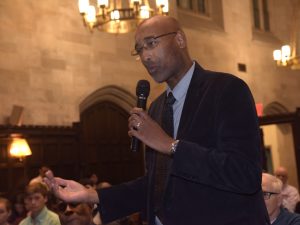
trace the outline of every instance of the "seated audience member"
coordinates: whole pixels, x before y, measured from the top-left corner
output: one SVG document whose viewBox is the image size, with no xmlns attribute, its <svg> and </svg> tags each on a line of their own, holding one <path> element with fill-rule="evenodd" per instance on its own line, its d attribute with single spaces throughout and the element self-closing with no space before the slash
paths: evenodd
<svg viewBox="0 0 300 225">
<path fill-rule="evenodd" d="M 85 203 L 82 203 L 78 204 L 66 204 L 65 207 L 64 211 L 60 213 L 60 217 L 63 225 L 93 225 L 92 220 L 92 208 L 89 204 Z"/>
<path fill-rule="evenodd" d="M 281 180 L 283 184 L 282 195 L 283 201 L 282 205 L 290 211 L 290 212 L 294 212 L 297 203 L 300 199 L 298 190 L 293 186 L 288 184 L 288 172 L 286 168 L 281 166 L 275 170 L 275 176 Z"/>
<path fill-rule="evenodd" d="M 51 169 L 47 168 L 49 167 L 43 166 L 39 169 L 39 175 L 30 180 L 29 184 L 38 183 L 36 182 L 45 184 L 43 180 L 44 176 L 45 178 L 45 173 L 49 170 Z"/>
<path fill-rule="evenodd" d="M 31 213 L 31 202 L 28 196 L 26 195 L 25 194 L 24 200 L 24 204 L 26 211 L 26 217 L 30 215 Z"/>
<path fill-rule="evenodd" d="M 0 197 L 0 225 L 9 225 L 8 220 L 9 217 L 11 213 L 11 204 L 9 200 L 5 198 Z"/>
<path fill-rule="evenodd" d="M 270 174 L 264 173 L 262 175 L 262 189 L 263 191 L 264 199 L 267 209 L 270 221 L 272 225 L 300 225 L 300 215 L 298 214 L 292 213 L 290 212 L 282 206 L 282 197 L 281 193 L 283 185 L 282 184 L 281 180 Z"/>
<path fill-rule="evenodd" d="M 24 193 L 17 193 L 13 199 L 12 204 L 12 211 L 11 215 L 9 219 L 9 223 L 12 225 L 18 225 L 22 219 L 23 220 L 27 215 L 27 211 L 25 207 L 24 198 Z"/>
<path fill-rule="evenodd" d="M 87 188 L 93 188 L 93 182 L 89 179 L 91 178 L 81 178 L 83 179 L 79 180 L 79 184 L 80 183 Z"/>
<path fill-rule="evenodd" d="M 95 173 L 92 173 L 89 177 L 89 178 L 92 183 L 92 186 L 95 190 L 97 188 L 98 182 L 99 182 L 98 177 Z"/>
<path fill-rule="evenodd" d="M 48 199 L 47 194 L 48 196 L 48 190 L 47 188 L 44 184 L 37 182 L 31 184 L 26 187 L 26 197 L 27 205 L 30 209 L 30 213 L 26 218 L 21 221 L 20 225 L 37 225 L 35 224 L 59 225 L 61 224 L 59 218 L 57 214 L 49 210 L 46 205 Z"/>
</svg>

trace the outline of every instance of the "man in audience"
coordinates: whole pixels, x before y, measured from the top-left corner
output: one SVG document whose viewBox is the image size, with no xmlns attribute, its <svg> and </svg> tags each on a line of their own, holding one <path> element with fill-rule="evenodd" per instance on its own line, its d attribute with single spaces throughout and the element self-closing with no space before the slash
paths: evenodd
<svg viewBox="0 0 300 225">
<path fill-rule="evenodd" d="M 297 203 L 300 199 L 298 190 L 293 186 L 288 184 L 288 172 L 286 168 L 282 166 L 279 166 L 275 171 L 275 176 L 281 180 L 283 184 L 283 188 L 281 193 L 282 195 L 283 201 L 282 205 L 290 211 L 290 212 L 294 212 Z"/>
<path fill-rule="evenodd" d="M 4 198 L 1 198 L 0 196 L 0 225 L 9 225 L 8 220 L 9 217 L 11 213 L 11 205 L 8 199 Z"/>
<path fill-rule="evenodd" d="M 282 184 L 281 180 L 270 174 L 264 173 L 263 172 L 262 179 L 262 188 L 265 202 L 269 216 L 270 221 L 272 225 L 300 225 L 300 215 L 298 214 L 292 213 L 290 212 L 282 206 L 282 197 L 283 197 L 281 193 L 283 185 Z"/>
<path fill-rule="evenodd" d="M 92 208 L 89 204 L 85 203 L 81 203 L 79 204 L 67 204 L 65 209 L 64 212 L 61 212 L 60 215 L 61 220 L 64 225 L 94 225 L 92 222 Z"/>
<path fill-rule="evenodd" d="M 44 183 L 43 178 L 45 177 L 45 173 L 49 170 L 51 169 L 47 168 L 49 167 L 43 166 L 39 169 L 39 175 L 30 180 L 29 184 L 32 184 L 37 182 L 45 184 Z"/>
<path fill-rule="evenodd" d="M 48 200 L 47 194 L 48 196 L 48 191 L 47 187 L 43 184 L 38 182 L 34 182 L 36 183 L 31 184 L 26 187 L 27 200 L 30 205 L 30 213 L 25 219 L 21 221 L 20 225 L 35 225 L 39 224 L 39 225 L 43 224 L 52 225 L 61 225 L 58 215 L 48 209 L 46 205 L 46 204 Z"/>
<path fill-rule="evenodd" d="M 99 181 L 98 177 L 96 173 L 92 173 L 89 178 L 90 179 L 92 183 L 92 187 L 95 189 L 96 189 Z"/>
</svg>

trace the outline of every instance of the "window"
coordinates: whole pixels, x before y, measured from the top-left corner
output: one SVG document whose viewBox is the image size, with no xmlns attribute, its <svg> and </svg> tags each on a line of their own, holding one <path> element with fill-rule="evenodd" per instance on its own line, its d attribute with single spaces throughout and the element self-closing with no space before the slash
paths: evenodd
<svg viewBox="0 0 300 225">
<path fill-rule="evenodd" d="M 208 14 L 208 0 L 177 0 L 177 6 L 182 9 L 188 10 L 196 13 L 203 14 Z"/>
<path fill-rule="evenodd" d="M 268 0 L 253 0 L 253 11 L 254 27 L 255 29 L 265 31 L 270 31 L 269 15 L 268 8 Z"/>
<path fill-rule="evenodd" d="M 223 8 L 222 4 L 223 0 L 176 0 L 177 4 L 176 11 L 177 9 L 178 20 L 181 22 L 182 26 L 193 29 L 199 30 L 208 29 L 217 31 L 224 32 L 223 12 Z"/>
</svg>

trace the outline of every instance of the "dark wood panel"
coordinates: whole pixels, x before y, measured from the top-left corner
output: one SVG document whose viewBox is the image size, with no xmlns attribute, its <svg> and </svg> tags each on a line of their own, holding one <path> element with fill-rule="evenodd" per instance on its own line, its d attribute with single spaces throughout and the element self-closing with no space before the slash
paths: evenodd
<svg viewBox="0 0 300 225">
<path fill-rule="evenodd" d="M 300 108 L 297 108 L 295 112 L 291 113 L 278 114 L 274 115 L 268 115 L 261 117 L 259 117 L 259 122 L 260 126 L 275 124 L 279 124 L 286 123 L 291 125 L 293 134 L 294 149 L 295 153 L 297 170 L 298 176 L 298 181 L 300 181 Z M 263 139 L 262 142 L 263 144 Z"/>
<path fill-rule="evenodd" d="M 116 184 L 136 178 L 144 174 L 144 167 L 143 152 L 133 153 L 130 149 L 130 139 L 128 135 L 128 113 L 118 106 L 110 102 L 100 102 L 86 109 L 81 115 L 81 121 L 70 127 L 46 126 L 8 126 L 0 125 L 0 193 L 4 193 L 11 195 L 26 185 L 30 179 L 38 175 L 38 171 L 41 166 L 45 165 L 49 167 L 54 171 L 55 175 L 70 179 L 80 180 L 82 178 L 93 172 L 97 174 L 100 181 L 107 181 Z M 28 157 L 22 162 L 9 156 L 7 148 L 9 141 L 9 136 L 14 133 L 22 134 L 27 140 L 32 151 L 32 155 Z"/>
<path fill-rule="evenodd" d="M 101 102 L 90 107 L 81 114 L 81 139 L 82 147 L 86 154 L 84 157 L 84 163 L 90 166 L 86 169 L 87 173 L 94 172 L 99 176 L 100 181 L 108 181 L 115 184 L 130 180 L 140 176 L 144 174 L 143 152 L 133 153 L 130 149 L 130 139 L 128 135 L 128 120 L 129 114 L 118 106 L 110 102 Z"/>
<path fill-rule="evenodd" d="M 76 126 L 70 127 L 35 126 L 2 126 L 0 128 L 0 171 L 1 177 L 0 192 L 8 194 L 6 195 L 11 195 L 15 192 L 23 189 L 30 179 L 38 175 L 38 170 L 42 165 L 46 165 L 53 169 L 57 175 L 66 175 L 64 176 L 79 179 L 79 168 L 78 164 L 79 154 L 79 133 Z M 9 157 L 8 150 L 7 151 L 10 134 L 16 134 L 14 133 L 22 134 L 27 140 L 33 154 L 21 162 L 17 159 Z"/>
</svg>

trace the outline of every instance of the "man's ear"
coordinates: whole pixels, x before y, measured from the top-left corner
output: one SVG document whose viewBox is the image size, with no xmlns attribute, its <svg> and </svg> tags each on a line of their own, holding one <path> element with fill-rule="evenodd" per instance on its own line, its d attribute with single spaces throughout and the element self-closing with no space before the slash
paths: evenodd
<svg viewBox="0 0 300 225">
<path fill-rule="evenodd" d="M 176 39 L 176 40 L 180 48 L 185 48 L 186 46 L 186 38 L 183 32 L 179 30 L 178 32 L 177 30 Z"/>
</svg>

